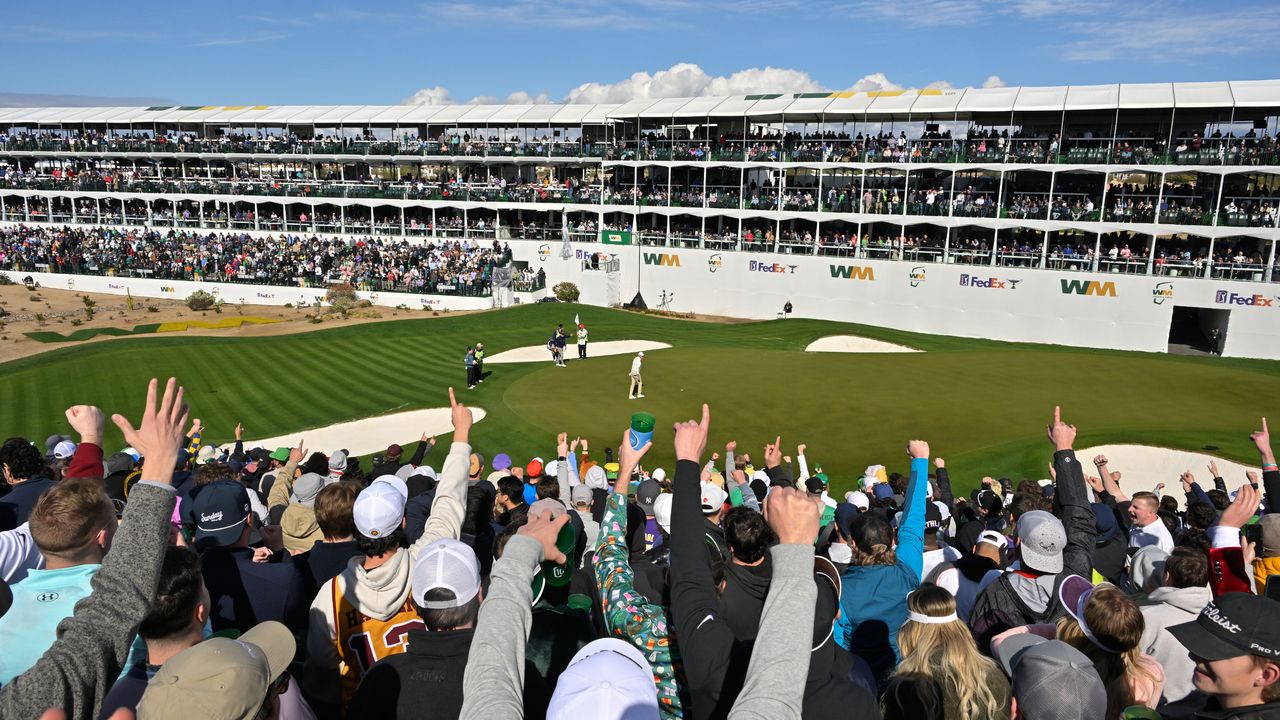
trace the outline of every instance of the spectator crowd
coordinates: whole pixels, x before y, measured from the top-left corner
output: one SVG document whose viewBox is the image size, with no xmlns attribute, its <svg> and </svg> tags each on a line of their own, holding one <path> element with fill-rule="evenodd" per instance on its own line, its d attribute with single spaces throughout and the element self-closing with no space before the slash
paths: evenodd
<svg viewBox="0 0 1280 720">
<path fill-rule="evenodd" d="M 0 228 L 0 269 L 22 272 L 40 271 L 100 275 L 140 275 L 163 279 L 220 281 L 292 286 L 347 282 L 362 288 L 432 292 L 443 290 L 471 294 L 487 293 L 494 268 L 511 264 L 511 248 L 497 241 L 487 244 L 466 240 L 412 244 L 404 240 L 359 239 L 349 240 L 291 235 L 256 237 L 246 233 L 174 230 L 121 230 L 104 227 L 47 227 L 15 226 Z"/>
<path fill-rule="evenodd" d="M 969 494 L 956 494 L 946 463 L 924 440 L 908 440 L 900 470 L 873 464 L 841 494 L 804 443 L 787 452 L 779 436 L 755 454 L 731 439 L 713 444 L 711 411 L 674 426 L 674 467 L 651 467 L 629 430 L 598 454 L 587 439 L 549 433 L 544 457 L 514 457 L 503 448 L 471 445 L 472 412 L 449 392 L 452 438 L 441 448 L 425 433 L 413 449 L 393 444 L 366 464 L 341 447 L 258 447 L 243 441 L 243 427 L 220 438 L 190 415 L 181 385 L 149 385 L 140 416 L 110 415 L 128 447 L 105 447 L 103 409 L 82 404 L 66 409 L 67 431 L 38 442 L 16 436 L 0 445 L 0 643 L 0 716 L 7 718 L 378 718 L 763 718 L 1060 719 L 1178 718 L 1263 720 L 1280 716 L 1280 562 L 1280 479 L 1266 422 L 1252 436 L 1260 472 L 1230 483 L 1210 464 L 1211 483 L 1202 486 L 1190 472 L 1131 495 L 1110 461 L 1075 456 L 1076 429 L 1055 409 L 1046 427 L 1048 480 L 985 479 Z"/>
</svg>

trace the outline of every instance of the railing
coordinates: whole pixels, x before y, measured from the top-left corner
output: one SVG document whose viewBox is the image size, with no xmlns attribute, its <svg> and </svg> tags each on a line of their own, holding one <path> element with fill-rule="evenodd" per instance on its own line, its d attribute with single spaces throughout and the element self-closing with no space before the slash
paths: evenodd
<svg viewBox="0 0 1280 720">
<path fill-rule="evenodd" d="M 945 138 L 927 137 L 908 139 L 900 145 L 897 137 L 871 137 L 859 139 L 794 138 L 731 140 L 720 142 L 543 140 L 490 141 L 453 136 L 442 140 L 403 139 L 399 140 L 264 138 L 240 139 L 218 138 L 8 138 L 0 142 L 0 152 L 69 153 L 106 155 L 167 153 L 217 155 L 262 155 L 394 157 L 401 156 L 490 159 L 525 157 L 643 162 L 790 162 L 1083 164 L 1252 166 L 1280 165 L 1280 143 L 1272 139 L 1234 138 L 1176 139 L 1128 137 L 1110 138 Z"/>
</svg>

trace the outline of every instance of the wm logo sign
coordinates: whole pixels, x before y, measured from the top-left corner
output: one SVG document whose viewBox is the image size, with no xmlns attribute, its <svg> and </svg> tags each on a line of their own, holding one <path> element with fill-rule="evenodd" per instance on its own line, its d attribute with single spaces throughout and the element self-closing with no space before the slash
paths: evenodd
<svg viewBox="0 0 1280 720">
<path fill-rule="evenodd" d="M 874 281 L 874 268 L 867 266 L 858 266 L 830 265 L 831 278 Z"/>
<path fill-rule="evenodd" d="M 1107 282 L 1091 280 L 1061 279 L 1061 285 L 1062 293 L 1067 294 L 1116 297 L 1116 290 L 1114 282 Z"/>
<path fill-rule="evenodd" d="M 643 253 L 644 264 L 651 265 L 669 267 L 681 267 L 681 261 L 678 255 L 667 253 Z"/>
</svg>

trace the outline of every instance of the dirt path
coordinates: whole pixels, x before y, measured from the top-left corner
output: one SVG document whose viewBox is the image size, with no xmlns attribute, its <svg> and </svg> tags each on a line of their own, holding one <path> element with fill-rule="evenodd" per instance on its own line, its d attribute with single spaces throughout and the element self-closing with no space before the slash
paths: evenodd
<svg viewBox="0 0 1280 720">
<path fill-rule="evenodd" d="M 133 298 L 133 310 L 129 310 L 124 296 L 44 288 L 29 290 L 21 285 L 0 285 L 0 305 L 8 314 L 0 318 L 0 363 L 36 355 L 58 349 L 120 339 L 112 336 L 101 336 L 81 342 L 44 343 L 27 337 L 24 333 L 42 331 L 67 335 L 77 330 L 112 327 L 128 330 L 138 325 L 161 323 L 200 321 L 213 322 L 240 317 L 262 318 L 274 321 L 267 324 L 245 324 L 238 328 L 215 329 L 194 327 L 180 333 L 185 336 L 250 337 L 270 337 L 389 320 L 433 317 L 437 310 L 406 310 L 378 307 L 360 311 L 378 317 L 354 317 L 346 319 L 327 319 L 320 323 L 312 323 L 306 314 L 311 310 L 276 306 L 228 305 L 221 313 L 192 311 L 179 299 Z M 86 317 L 85 296 L 95 303 L 92 320 Z M 175 333 L 152 333 L 128 338 L 172 337 Z M 469 311 L 453 311 L 447 315 L 467 315 Z"/>
</svg>

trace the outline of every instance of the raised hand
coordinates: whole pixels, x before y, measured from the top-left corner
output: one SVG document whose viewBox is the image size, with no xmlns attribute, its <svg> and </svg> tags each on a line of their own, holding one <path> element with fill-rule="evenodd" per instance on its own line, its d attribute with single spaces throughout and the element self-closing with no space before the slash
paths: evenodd
<svg viewBox="0 0 1280 720">
<path fill-rule="evenodd" d="M 123 434 L 125 441 L 136 449 L 145 458 L 140 479 L 170 485 L 179 450 L 184 441 L 184 429 L 188 420 L 189 409 L 183 401 L 184 389 L 176 384 L 174 377 L 168 380 L 163 396 L 157 404 L 157 382 L 154 378 L 149 382 L 146 401 L 140 423 L 136 429 L 123 415 L 115 414 L 111 418 Z"/>
<path fill-rule="evenodd" d="M 554 519 L 550 511 L 529 514 L 528 522 L 517 530 L 517 534 L 530 537 L 539 542 L 542 547 L 544 559 L 557 564 L 564 563 L 566 559 L 563 553 L 556 547 L 556 540 L 561 529 L 569 520 L 568 512 L 562 513 Z"/>
<path fill-rule="evenodd" d="M 432 446 L 436 443 L 436 439 L 434 435 L 430 435 L 426 433 L 423 433 L 420 438 L 420 442 L 425 442 Z"/>
<path fill-rule="evenodd" d="M 243 441 L 243 426 L 241 423 L 237 423 L 234 432 L 236 441 Z"/>
<path fill-rule="evenodd" d="M 648 452 L 652 445 L 652 438 L 638 449 L 633 449 L 631 445 L 631 429 L 629 428 L 624 432 L 623 440 L 619 453 L 619 462 L 620 468 L 619 481 L 626 475 L 630 475 L 633 470 L 638 467 L 643 456 Z"/>
<path fill-rule="evenodd" d="M 804 456 L 807 448 L 807 444 L 797 444 L 797 456 Z"/>
<path fill-rule="evenodd" d="M 1221 515 L 1217 524 L 1226 527 L 1242 528 L 1258 510 L 1260 499 L 1260 491 L 1252 485 L 1246 484 L 1238 490 L 1236 498 Z"/>
<path fill-rule="evenodd" d="M 794 488 L 778 487 L 771 490 L 766 500 L 765 507 L 766 520 L 777 536 L 779 544 L 795 544 L 812 545 L 818 533 L 822 507 L 822 501 Z"/>
<path fill-rule="evenodd" d="M 562 457 L 566 457 L 569 451 L 568 437 L 567 432 L 562 432 L 557 434 L 557 448 L 558 456 Z"/>
<path fill-rule="evenodd" d="M 1182 487 L 1184 493 L 1191 493 L 1193 489 L 1192 485 L 1195 481 L 1193 474 L 1188 470 L 1181 474 L 1180 479 Z"/>
<path fill-rule="evenodd" d="M 945 468 L 945 460 L 941 457 L 936 457 L 934 461 L 935 466 L 937 469 L 941 469 Z M 1052 472 L 1052 466 L 1051 469 Z"/>
<path fill-rule="evenodd" d="M 295 465 L 301 463 L 306 456 L 305 441 L 300 438 L 297 446 L 291 449 L 289 455 L 289 462 L 295 464 Z"/>
<path fill-rule="evenodd" d="M 1154 489 L 1154 492 L 1158 497 L 1166 486 L 1164 482 L 1158 482 Z"/>
<path fill-rule="evenodd" d="M 1053 421 L 1047 428 L 1047 433 L 1050 440 L 1054 445 L 1055 451 L 1059 451 L 1072 449 L 1077 432 L 1075 426 L 1062 422 L 1060 407 L 1055 405 Z"/>
<path fill-rule="evenodd" d="M 1048 468 L 1049 474 L 1051 479 L 1056 483 L 1057 478 L 1056 469 L 1053 462 L 1048 463 Z"/>
<path fill-rule="evenodd" d="M 79 437 L 81 443 L 90 443 L 101 447 L 105 417 L 103 412 L 99 407 L 88 405 L 75 405 L 65 410 L 65 416 L 69 424 Z"/>
<path fill-rule="evenodd" d="M 1212 478 L 1216 478 L 1221 477 L 1219 471 L 1218 467 L 1215 460 L 1211 460 L 1207 467 L 1210 473 Z"/>
<path fill-rule="evenodd" d="M 576 453 L 578 447 L 581 442 L 581 438 L 575 437 L 570 446 L 570 452 Z"/>
<path fill-rule="evenodd" d="M 1105 455 L 1100 454 L 1095 456 L 1093 460 L 1093 464 L 1097 467 L 1103 467 L 1107 465 L 1109 461 Z"/>
<path fill-rule="evenodd" d="M 707 404 L 703 404 L 701 421 L 690 420 L 674 424 L 674 447 L 677 460 L 689 460 L 699 463 L 702 456 L 705 451 L 709 431 L 710 417 L 710 410 Z"/>
<path fill-rule="evenodd" d="M 930 452 L 929 444 L 925 441 L 921 440 L 910 440 L 907 445 L 907 452 L 909 456 L 914 459 L 928 459 Z"/>
<path fill-rule="evenodd" d="M 1246 476 L 1248 480 L 1249 484 L 1256 488 L 1259 482 L 1259 477 L 1257 473 L 1250 470 L 1246 472 Z"/>
<path fill-rule="evenodd" d="M 1102 493 L 1104 490 L 1104 485 L 1101 478 L 1091 475 L 1086 475 L 1086 481 L 1093 490 L 1098 493 Z"/>
<path fill-rule="evenodd" d="M 456 400 L 454 389 L 449 387 L 449 397 L 451 405 L 451 422 L 454 430 L 453 437 L 453 442 L 469 443 L 469 432 L 474 422 L 471 410 Z"/>
<path fill-rule="evenodd" d="M 737 445 L 736 440 L 734 441 L 729 441 L 725 447 L 726 453 L 731 453 L 736 451 Z"/>
<path fill-rule="evenodd" d="M 764 455 L 766 467 L 771 468 L 777 467 L 781 464 L 782 456 L 780 448 L 781 444 L 780 436 L 777 436 L 774 443 L 764 447 Z"/>
<path fill-rule="evenodd" d="M 1261 420 L 1261 430 L 1251 433 L 1250 438 L 1259 452 L 1264 465 L 1275 465 L 1276 461 L 1272 449 L 1268 427 L 1267 420 L 1264 416 Z"/>
</svg>

